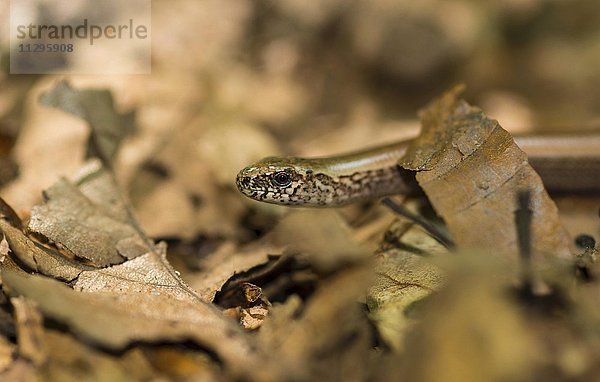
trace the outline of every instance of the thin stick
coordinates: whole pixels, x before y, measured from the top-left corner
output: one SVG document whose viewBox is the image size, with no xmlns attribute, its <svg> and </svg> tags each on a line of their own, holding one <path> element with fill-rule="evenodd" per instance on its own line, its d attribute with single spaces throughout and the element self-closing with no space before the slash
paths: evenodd
<svg viewBox="0 0 600 382">
<path fill-rule="evenodd" d="M 531 295 L 533 286 L 532 276 L 531 253 L 531 229 L 532 211 L 530 207 L 531 192 L 528 190 L 518 192 L 517 199 L 518 208 L 515 212 L 515 220 L 519 250 L 522 267 L 522 284 L 523 290 L 527 295 Z"/>
<path fill-rule="evenodd" d="M 420 216 L 411 212 L 403 206 L 396 203 L 387 197 L 382 199 L 382 203 L 393 211 L 400 216 L 404 217 L 420 226 L 436 240 L 447 248 L 451 249 L 455 247 L 453 240 L 435 226 Z"/>
</svg>

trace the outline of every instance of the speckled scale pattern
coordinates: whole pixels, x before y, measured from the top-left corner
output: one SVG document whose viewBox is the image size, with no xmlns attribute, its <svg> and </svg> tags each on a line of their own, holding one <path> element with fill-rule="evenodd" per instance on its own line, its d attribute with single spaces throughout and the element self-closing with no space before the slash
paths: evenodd
<svg viewBox="0 0 600 382">
<path fill-rule="evenodd" d="M 345 175 L 329 174 L 301 168 L 270 166 L 251 166 L 243 170 L 237 177 L 237 187 L 245 195 L 256 200 L 270 203 L 295 206 L 339 206 L 362 200 L 368 200 L 388 195 L 396 194 L 406 189 L 404 181 L 400 173 L 401 169 L 396 164 L 387 167 L 357 171 Z M 292 178 L 291 184 L 285 187 L 278 187 L 273 184 L 272 178 L 277 172 L 286 171 Z"/>
<path fill-rule="evenodd" d="M 406 178 L 407 171 L 396 165 L 406 151 L 408 142 L 399 142 L 393 144 L 336 156 L 316 158 L 282 157 L 269 157 L 245 168 L 238 175 L 236 181 L 238 189 L 245 195 L 255 200 L 282 205 L 314 207 L 339 206 L 363 200 L 372 200 L 380 197 L 407 192 L 413 186 L 407 185 Z M 289 180 L 282 184 L 282 179 Z"/>
</svg>

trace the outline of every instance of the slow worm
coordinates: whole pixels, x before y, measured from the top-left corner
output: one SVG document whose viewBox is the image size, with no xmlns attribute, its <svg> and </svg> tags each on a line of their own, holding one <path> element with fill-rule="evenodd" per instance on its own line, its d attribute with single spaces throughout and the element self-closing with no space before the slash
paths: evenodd
<svg viewBox="0 0 600 382">
<path fill-rule="evenodd" d="M 398 161 L 404 154 L 411 141 L 407 140 L 383 146 L 336 156 L 316 158 L 282 157 L 268 157 L 239 171 L 236 181 L 237 187 L 243 194 L 253 199 L 269 203 L 294 206 L 319 207 L 340 206 L 355 202 L 375 199 L 391 195 L 410 192 L 414 186 L 410 179 L 410 174 L 397 165 Z M 566 192 L 600 192 L 600 135 L 596 132 L 574 134 L 546 135 L 515 137 L 516 144 L 528 155 L 529 162 L 542 178 L 545 186 L 549 191 Z"/>
</svg>

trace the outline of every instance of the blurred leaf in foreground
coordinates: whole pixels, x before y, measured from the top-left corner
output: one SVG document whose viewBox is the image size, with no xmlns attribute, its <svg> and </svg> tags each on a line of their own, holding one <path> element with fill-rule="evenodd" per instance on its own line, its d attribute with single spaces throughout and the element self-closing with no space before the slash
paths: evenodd
<svg viewBox="0 0 600 382">
<path fill-rule="evenodd" d="M 97 280 L 105 285 L 94 284 L 81 289 L 89 293 L 77 292 L 61 283 L 41 276 L 34 276 L 10 270 L 3 270 L 2 275 L 5 287 L 36 302 L 45 315 L 65 324 L 76 333 L 104 347 L 115 350 L 124 349 L 129 343 L 141 341 L 151 342 L 191 340 L 211 349 L 233 370 L 246 368 L 255 355 L 250 341 L 232 321 L 224 316 L 214 307 L 189 298 L 185 299 L 176 287 L 139 283 L 131 280 L 122 282 L 114 287 L 104 279 Z M 122 273 L 114 269 L 117 277 L 129 273 L 131 278 L 135 278 L 136 273 L 124 268 Z"/>
<path fill-rule="evenodd" d="M 290 380 L 365 380 L 368 373 L 368 360 L 372 350 L 372 331 L 359 302 L 370 279 L 370 271 L 364 267 L 355 267 L 338 273 L 322 283 L 320 288 L 300 312 L 298 299 L 292 297 L 283 305 L 275 306 L 273 313 L 266 320 L 259 333 L 260 344 L 278 357 L 278 362 L 286 372 L 286 377 Z"/>
<path fill-rule="evenodd" d="M 448 254 L 447 249 L 414 224 L 399 220 L 390 227 L 391 232 L 399 233 L 396 239 L 402 244 L 395 248 L 384 244 L 376 257 L 375 281 L 367 293 L 367 304 L 370 312 L 369 316 L 376 326 L 384 341 L 395 350 L 404 350 L 405 336 L 421 316 L 414 312 L 423 301 L 441 288 L 444 277 L 443 271 L 435 264 L 435 255 Z"/>
<path fill-rule="evenodd" d="M 487 257 L 459 255 L 449 270 L 446 287 L 433 297 L 422 313 L 423 320 L 408 338 L 402 360 L 390 368 L 407 380 L 432 381 L 444 380 L 449 381 L 531 381 L 536 365 L 543 361 L 542 345 L 530 329 L 535 323 L 528 323 L 515 301 L 508 292 L 509 280 L 515 275 L 505 263 L 500 263 Z"/>
</svg>

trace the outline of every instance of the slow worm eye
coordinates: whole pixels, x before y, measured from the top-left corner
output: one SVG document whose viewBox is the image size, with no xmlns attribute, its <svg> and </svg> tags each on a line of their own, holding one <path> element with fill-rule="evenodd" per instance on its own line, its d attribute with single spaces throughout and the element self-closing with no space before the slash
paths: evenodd
<svg viewBox="0 0 600 382">
<path fill-rule="evenodd" d="M 292 177 L 289 173 L 284 171 L 280 171 L 273 174 L 271 178 L 271 182 L 274 186 L 279 187 L 285 187 L 289 186 L 292 182 Z"/>
</svg>

